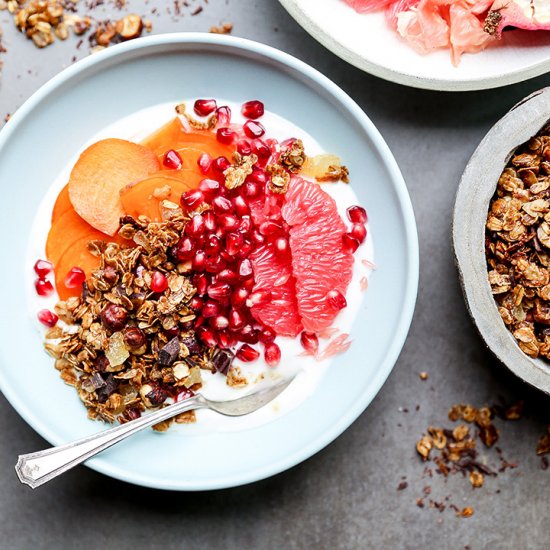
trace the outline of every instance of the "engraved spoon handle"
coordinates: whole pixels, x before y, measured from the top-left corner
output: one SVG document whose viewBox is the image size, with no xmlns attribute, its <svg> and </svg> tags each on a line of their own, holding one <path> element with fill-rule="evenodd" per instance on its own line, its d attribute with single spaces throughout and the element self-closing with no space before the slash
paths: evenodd
<svg viewBox="0 0 550 550">
<path fill-rule="evenodd" d="M 28 485 L 33 489 L 45 483 L 133 434 L 157 423 L 189 410 L 208 407 L 207 402 L 200 394 L 171 405 L 132 421 L 64 445 L 37 452 L 19 456 L 15 469 L 21 482 Z"/>
</svg>

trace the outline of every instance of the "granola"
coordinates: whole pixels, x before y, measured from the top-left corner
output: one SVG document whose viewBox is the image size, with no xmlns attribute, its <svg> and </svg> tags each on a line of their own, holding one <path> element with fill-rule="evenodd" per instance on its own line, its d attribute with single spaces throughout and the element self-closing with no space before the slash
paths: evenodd
<svg viewBox="0 0 550 550">
<path fill-rule="evenodd" d="M 159 407 L 173 399 L 188 396 L 202 386 L 201 369 L 216 370 L 216 365 L 211 360 L 213 351 L 199 343 L 191 326 L 196 316 L 189 303 L 197 291 L 187 276 L 180 274 L 169 257 L 169 249 L 179 241 L 188 218 L 179 207 L 171 210 L 170 219 L 158 224 L 126 217 L 118 234 L 128 240 L 128 247 L 96 240 L 89 243 L 89 250 L 100 259 L 99 268 L 87 279 L 81 296 L 58 302 L 56 312 L 67 328 L 54 327 L 47 334 L 45 348 L 56 360 L 56 367 L 65 382 L 76 387 L 79 396 L 88 409 L 90 418 L 98 418 L 110 422 L 117 420 L 122 422 L 136 418 L 146 409 Z M 161 293 L 152 292 L 151 283 L 155 272 L 163 273 L 167 279 L 167 289 Z M 176 420 L 180 422 L 192 421 L 189 415 Z M 155 426 L 160 431 L 166 429 L 170 423 Z"/>
<path fill-rule="evenodd" d="M 506 326 L 516 339 L 521 350 L 530 357 L 550 359 L 550 132 L 548 127 L 515 150 L 499 179 L 495 195 L 490 204 L 486 225 L 486 253 L 488 269 L 488 279 L 501 316 Z"/>
</svg>

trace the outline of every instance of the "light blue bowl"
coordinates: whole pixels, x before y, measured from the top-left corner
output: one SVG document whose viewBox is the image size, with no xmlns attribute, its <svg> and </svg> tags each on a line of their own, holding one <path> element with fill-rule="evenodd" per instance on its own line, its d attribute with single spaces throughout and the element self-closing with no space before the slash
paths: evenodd
<svg viewBox="0 0 550 550">
<path fill-rule="evenodd" d="M 178 428 L 163 434 L 146 431 L 88 461 L 89 467 L 116 478 L 144 486 L 175 490 L 203 490 L 236 486 L 274 475 L 310 457 L 342 433 L 370 403 L 390 373 L 405 340 L 413 314 L 418 280 L 418 244 L 413 212 L 405 184 L 392 154 L 369 118 L 343 91 L 320 73 L 295 58 L 265 45 L 232 37 L 187 33 L 149 37 L 119 45 L 80 61 L 59 74 L 32 96 L 15 114 L 0 134 L 1 254 L 0 286 L 3 304 L 0 325 L 0 386 L 5 396 L 27 422 L 53 445 L 61 444 L 98 431 L 101 426 L 89 420 L 73 389 L 61 383 L 52 361 L 43 351 L 35 320 L 29 314 L 26 301 L 29 268 L 25 256 L 32 223 L 42 197 L 57 174 L 90 137 L 115 120 L 161 102 L 177 102 L 183 97 L 223 97 L 237 102 L 261 96 L 272 111 L 287 118 L 316 138 L 327 151 L 340 155 L 349 166 L 355 191 L 368 210 L 378 269 L 373 274 L 351 334 L 354 341 L 348 352 L 336 358 L 314 394 L 296 409 L 261 427 L 237 432 L 188 435 Z"/>
</svg>

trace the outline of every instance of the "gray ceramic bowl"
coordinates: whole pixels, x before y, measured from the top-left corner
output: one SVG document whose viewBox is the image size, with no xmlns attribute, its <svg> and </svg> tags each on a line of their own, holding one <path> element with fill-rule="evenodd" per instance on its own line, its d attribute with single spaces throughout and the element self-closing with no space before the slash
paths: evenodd
<svg viewBox="0 0 550 550">
<path fill-rule="evenodd" d="M 550 364 L 544 360 L 530 358 L 522 352 L 501 318 L 488 281 L 484 247 L 486 218 L 490 201 L 495 192 L 498 179 L 515 148 L 528 140 L 550 121 L 550 88 L 546 88 L 530 95 L 510 110 L 489 132 L 473 154 L 463 174 L 457 193 L 453 223 L 453 239 L 456 262 L 467 307 L 484 341 L 494 354 L 516 375 L 538 389 L 550 394 Z"/>
</svg>

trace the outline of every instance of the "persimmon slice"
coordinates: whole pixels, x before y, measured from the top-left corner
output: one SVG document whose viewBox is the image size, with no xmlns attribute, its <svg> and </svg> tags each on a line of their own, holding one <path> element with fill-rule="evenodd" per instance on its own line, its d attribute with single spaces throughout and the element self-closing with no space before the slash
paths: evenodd
<svg viewBox="0 0 550 550">
<path fill-rule="evenodd" d="M 108 235 L 114 235 L 119 226 L 119 220 L 124 213 L 120 197 L 120 190 L 129 184 L 143 179 L 160 168 L 155 153 L 143 146 L 124 140 L 111 138 L 96 142 L 83 152 L 72 170 L 69 182 L 69 194 L 70 200 L 77 213 L 94 228 Z"/>
<path fill-rule="evenodd" d="M 144 215 L 152 221 L 161 221 L 159 206 L 161 201 L 166 199 L 178 204 L 182 193 L 191 189 L 198 187 L 199 182 L 204 176 L 198 174 L 194 171 L 184 170 L 178 170 L 178 178 L 164 175 L 167 172 L 161 172 L 143 180 L 127 186 L 121 190 L 120 195 L 123 208 L 125 213 L 135 218 L 140 215 Z"/>
</svg>

